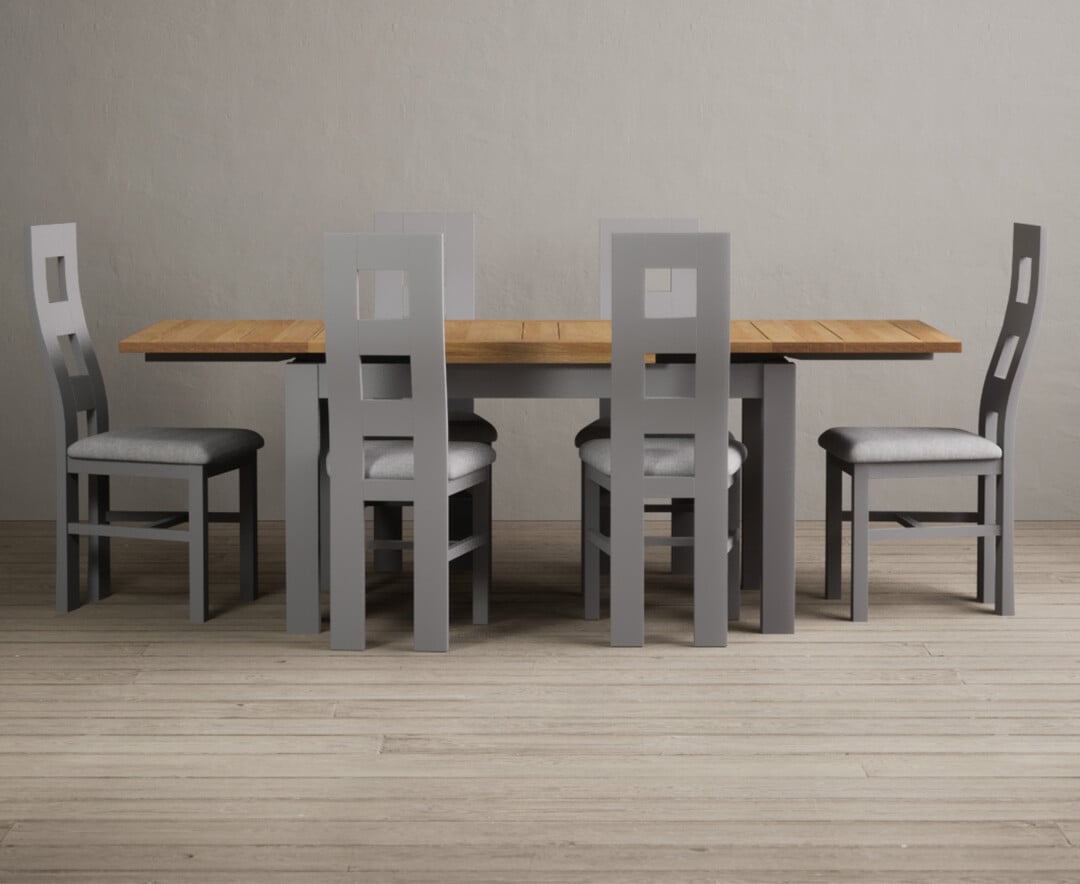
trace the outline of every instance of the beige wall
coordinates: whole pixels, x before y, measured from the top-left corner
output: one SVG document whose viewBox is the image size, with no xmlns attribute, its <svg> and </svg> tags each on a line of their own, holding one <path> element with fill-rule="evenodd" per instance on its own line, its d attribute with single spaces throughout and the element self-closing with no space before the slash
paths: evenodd
<svg viewBox="0 0 1080 884">
<path fill-rule="evenodd" d="M 766 317 L 859 316 L 920 317 L 964 338 L 966 353 L 921 364 L 803 364 L 799 375 L 798 496 L 800 517 L 821 517 L 822 457 L 814 439 L 825 426 L 843 422 L 974 423 L 978 389 L 1005 299 L 1011 221 L 1043 222 L 1049 229 L 1049 292 L 1042 335 L 1028 379 L 1020 435 L 1020 515 L 1029 518 L 1077 517 L 1080 405 L 1077 387 L 1080 170 L 1080 4 L 1069 2 L 564 2 L 121 2 L 1 1 L 0 6 L 0 458 L 0 518 L 49 518 L 52 498 L 51 413 L 24 295 L 24 229 L 30 223 L 78 221 L 84 296 L 110 388 L 114 424 L 169 422 L 251 425 L 268 436 L 260 483 L 264 516 L 282 514 L 283 370 L 280 366 L 150 365 L 116 352 L 117 339 L 156 319 L 171 316 L 305 317 L 321 314 L 320 236 L 326 230 L 369 229 L 374 209 L 474 209 L 477 220 L 478 315 L 489 317 L 589 317 L 596 313 L 599 216 L 697 215 L 704 228 L 733 233 L 734 315 Z M 588 404 L 491 402 L 480 409 L 500 425 L 496 515 L 501 518 L 574 518 L 579 494 L 572 432 L 594 412 Z M 931 487 L 923 500 L 944 502 L 946 488 Z"/>
</svg>

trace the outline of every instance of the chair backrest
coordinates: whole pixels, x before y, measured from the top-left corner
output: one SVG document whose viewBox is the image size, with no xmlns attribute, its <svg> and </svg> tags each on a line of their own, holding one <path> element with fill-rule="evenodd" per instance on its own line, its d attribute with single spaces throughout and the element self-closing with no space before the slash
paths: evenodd
<svg viewBox="0 0 1080 884">
<path fill-rule="evenodd" d="M 626 219 L 602 218 L 599 223 L 600 237 L 600 318 L 609 320 L 612 315 L 612 256 L 611 251 L 612 235 L 616 233 L 692 233 L 698 230 L 698 219 L 661 218 L 655 219 Z M 646 298 L 650 305 L 649 314 L 656 316 L 692 316 L 696 294 L 693 273 L 682 269 L 672 269 L 669 275 L 664 273 L 656 274 L 661 278 L 645 280 L 648 287 Z"/>
<path fill-rule="evenodd" d="M 375 233 L 417 233 L 444 234 L 444 294 L 445 314 L 447 319 L 475 319 L 475 225 L 473 212 L 453 212 L 447 213 L 378 211 L 374 217 Z M 395 318 L 405 314 L 408 294 L 404 285 L 403 274 L 394 272 L 378 272 L 375 278 L 375 317 L 380 318 Z"/>
<path fill-rule="evenodd" d="M 707 505 L 720 501 L 726 507 L 728 431 L 727 427 L 730 368 L 730 236 L 722 233 L 613 234 L 612 407 L 612 486 L 640 484 L 643 497 L 685 496 L 671 493 L 663 479 L 643 477 L 645 436 L 692 435 L 697 452 L 716 452 L 717 457 L 697 456 L 695 465 L 694 496 L 715 494 Z M 646 275 L 653 270 L 689 270 L 694 278 L 694 316 L 684 318 L 654 317 L 647 314 Z M 684 398 L 650 395 L 649 372 L 659 377 L 674 369 L 694 372 L 693 394 Z M 648 354 L 668 355 L 685 364 L 646 366 Z"/>
<path fill-rule="evenodd" d="M 354 480 L 364 481 L 363 440 L 374 437 L 412 440 L 414 455 L 414 480 L 400 480 L 401 491 L 389 499 L 413 500 L 417 506 L 446 504 L 448 442 L 443 293 L 443 236 L 436 234 L 354 234 L 326 234 L 324 241 L 324 305 L 330 453 L 336 481 L 351 471 Z M 396 271 L 406 274 L 410 294 L 407 315 L 388 319 L 360 319 L 359 296 L 360 272 Z M 408 382 L 400 385 L 401 398 L 387 398 L 384 386 L 365 395 L 368 368 L 364 363 L 400 363 L 394 367 L 408 370 Z"/>
<path fill-rule="evenodd" d="M 996 441 L 1008 458 L 1015 438 L 1015 425 L 1020 386 L 1030 353 L 1030 346 L 1038 327 L 1044 278 L 1046 233 L 1041 226 L 1014 224 L 1011 279 L 1008 302 L 1001 331 L 988 368 L 981 396 L 979 422 L 981 435 Z"/>
<path fill-rule="evenodd" d="M 28 232 L 28 292 L 33 316 L 46 359 L 52 390 L 57 431 L 58 450 L 66 453 L 67 447 L 79 438 L 79 413 L 86 413 L 86 432 L 93 434 L 108 430 L 108 405 L 104 382 L 86 323 L 79 283 L 75 223 L 32 226 Z M 56 282 L 50 291 L 50 278 L 53 274 Z M 51 273 L 50 262 L 55 262 L 55 273 Z"/>
</svg>

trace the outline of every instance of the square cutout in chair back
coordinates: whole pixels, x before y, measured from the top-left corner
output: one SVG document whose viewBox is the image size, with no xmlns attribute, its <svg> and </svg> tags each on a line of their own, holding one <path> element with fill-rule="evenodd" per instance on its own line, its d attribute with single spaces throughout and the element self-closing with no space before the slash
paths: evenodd
<svg viewBox="0 0 1080 884">
<path fill-rule="evenodd" d="M 645 272 L 645 318 L 691 318 L 696 316 L 697 272 L 695 268 L 648 268 Z"/>
</svg>

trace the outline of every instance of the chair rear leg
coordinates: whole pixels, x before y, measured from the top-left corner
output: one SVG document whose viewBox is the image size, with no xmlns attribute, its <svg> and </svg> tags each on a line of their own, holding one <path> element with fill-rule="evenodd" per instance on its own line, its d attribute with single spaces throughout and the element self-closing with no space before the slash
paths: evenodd
<svg viewBox="0 0 1080 884">
<path fill-rule="evenodd" d="M 449 581 L 448 536 L 449 531 L 448 502 L 444 496 L 442 507 L 428 506 L 421 500 L 414 501 L 413 542 L 413 563 L 414 567 L 413 594 L 414 648 L 418 651 L 446 652 L 449 648 Z"/>
<path fill-rule="evenodd" d="M 644 577 L 643 498 L 638 494 L 621 493 L 617 487 L 610 495 L 611 552 L 610 601 L 611 645 L 618 647 L 640 647 L 644 645 Z M 613 471 L 621 473 L 620 465 L 613 461 Z"/>
<path fill-rule="evenodd" d="M 728 640 L 728 614 L 730 609 L 728 543 L 729 534 L 728 515 L 730 504 L 730 491 L 727 487 L 725 470 L 719 494 L 699 494 L 693 501 L 694 522 L 693 545 L 694 566 L 693 605 L 694 643 L 695 647 L 726 647 Z M 719 499 L 721 494 L 729 496 L 727 500 Z"/>
<path fill-rule="evenodd" d="M 826 515 L 825 538 L 825 598 L 836 600 L 841 599 L 842 515 L 842 495 L 843 471 L 838 461 L 830 455 L 826 463 Z"/>
<path fill-rule="evenodd" d="M 482 493 L 478 485 L 462 493 L 456 494 L 449 498 L 449 540 L 459 540 L 467 538 L 473 534 L 473 524 L 474 496 Z M 451 573 L 472 569 L 472 555 L 467 557 L 463 556 L 450 562 Z"/>
<path fill-rule="evenodd" d="M 611 499 L 609 491 L 601 487 L 599 501 L 599 531 L 610 538 L 611 530 Z M 611 575 L 611 565 L 610 556 L 601 550 L 600 557 L 600 575 Z"/>
<path fill-rule="evenodd" d="M 489 606 L 491 575 L 492 537 L 491 510 L 492 482 L 492 471 L 490 467 L 486 471 L 486 479 L 481 485 L 473 488 L 471 496 L 471 532 L 473 536 L 486 535 L 487 541 L 471 553 L 472 567 L 472 616 L 474 625 L 486 625 L 489 620 Z"/>
<path fill-rule="evenodd" d="M 191 622 L 200 623 L 208 620 L 208 554 L 207 477 L 203 468 L 192 468 L 189 479 L 189 618 Z"/>
<path fill-rule="evenodd" d="M 335 473 L 334 493 L 329 500 L 332 514 L 329 520 L 330 538 L 330 564 L 329 573 L 330 601 L 330 647 L 335 650 L 364 650 L 366 646 L 366 560 L 365 503 L 362 494 L 362 484 L 355 464 L 345 464 L 340 477 Z"/>
<path fill-rule="evenodd" d="M 1002 473 L 997 479 L 997 498 L 996 502 L 997 522 L 1000 527 L 1000 533 L 996 545 L 995 600 L 995 613 L 1006 616 L 1015 615 L 1014 579 L 1014 487 L 1011 463 L 1005 459 L 1002 468 Z"/>
<path fill-rule="evenodd" d="M 242 598 L 246 601 L 255 601 L 258 596 L 258 523 L 257 519 L 258 507 L 257 484 L 257 454 L 253 454 L 249 460 L 244 462 L 239 468 L 240 530 L 240 574 Z"/>
<path fill-rule="evenodd" d="M 869 530 L 869 480 L 864 470 L 856 465 L 852 471 L 852 533 L 851 556 L 851 621 L 864 622 L 868 620 L 868 552 Z"/>
<path fill-rule="evenodd" d="M 79 481 L 77 475 L 68 473 L 62 466 L 57 477 L 56 550 L 56 610 L 62 614 L 72 611 L 81 606 L 79 564 L 79 536 L 69 532 L 68 524 L 79 520 Z"/>
<path fill-rule="evenodd" d="M 97 601 L 111 595 L 111 552 L 110 537 L 89 537 L 88 542 L 88 593 L 91 601 Z M 107 524 L 109 507 L 109 477 L 90 475 L 88 479 L 88 513 L 90 522 L 98 524 Z"/>
</svg>

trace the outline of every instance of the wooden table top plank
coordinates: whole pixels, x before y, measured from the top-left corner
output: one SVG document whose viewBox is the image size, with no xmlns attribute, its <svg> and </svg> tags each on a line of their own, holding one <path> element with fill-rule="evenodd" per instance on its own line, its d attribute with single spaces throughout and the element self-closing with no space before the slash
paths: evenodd
<svg viewBox="0 0 1080 884">
<path fill-rule="evenodd" d="M 736 320 L 732 322 L 732 353 L 755 355 L 834 355 L 838 357 L 855 354 L 925 354 L 961 352 L 960 341 L 918 320 L 770 320 Z M 602 320 L 449 320 L 446 324 L 447 360 L 456 363 L 496 364 L 500 363 L 601 364 L 610 362 L 610 323 Z M 123 353 L 200 356 L 254 355 L 287 357 L 324 354 L 323 321 L 311 319 L 259 320 L 168 320 L 160 321 L 123 339 L 118 346 Z"/>
<path fill-rule="evenodd" d="M 756 326 L 752 320 L 732 320 L 730 337 L 732 352 L 744 352 L 742 348 L 749 348 L 746 352 L 759 352 L 755 348 L 763 347 L 769 344 L 769 340 Z"/>
<path fill-rule="evenodd" d="M 931 342 L 939 345 L 943 348 L 939 352 L 961 352 L 961 342 L 944 333 L 920 320 L 892 320 L 895 325 L 924 342 Z"/>
<path fill-rule="evenodd" d="M 185 320 L 162 320 L 147 327 L 124 339 L 121 343 L 121 351 L 124 352 L 124 343 L 128 341 L 132 347 L 137 346 L 148 345 L 159 341 L 168 336 L 185 323 Z M 143 352 L 134 350 L 130 352 Z"/>
<path fill-rule="evenodd" d="M 826 353 L 834 351 L 840 341 L 837 335 L 822 323 L 812 320 L 755 320 L 751 323 L 765 338 L 777 348 L 774 352 L 785 352 L 784 347 L 790 342 L 799 342 L 801 352 L 814 353 Z"/>
<path fill-rule="evenodd" d="M 445 334 L 447 342 L 456 342 L 503 343 L 522 340 L 524 333 L 524 322 L 520 320 L 447 320 L 445 324 Z"/>
<path fill-rule="evenodd" d="M 892 352 L 901 353 L 914 353 L 925 352 L 929 342 L 922 340 L 905 329 L 892 320 L 821 320 L 821 324 L 835 334 L 842 342 L 845 353 L 869 353 L 880 352 L 886 348 Z"/>
<path fill-rule="evenodd" d="M 309 343 L 317 338 L 324 347 L 324 323 L 320 320 L 283 320 L 275 333 L 273 326 L 264 325 L 266 337 L 274 341 L 295 341 Z M 262 321 L 257 324 L 252 322 L 252 328 L 244 333 L 244 340 L 257 340 L 263 333 L 260 328 Z"/>
</svg>

